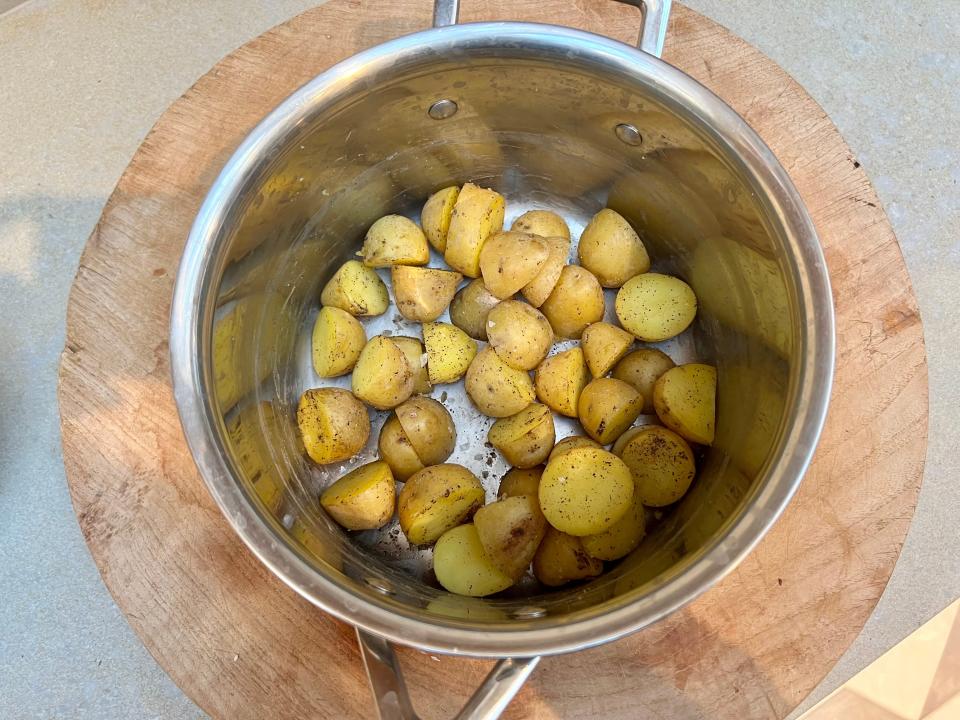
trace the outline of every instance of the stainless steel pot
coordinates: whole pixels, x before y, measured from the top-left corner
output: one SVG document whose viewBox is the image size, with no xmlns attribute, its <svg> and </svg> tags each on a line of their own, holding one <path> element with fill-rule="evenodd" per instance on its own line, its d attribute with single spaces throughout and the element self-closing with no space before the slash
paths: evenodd
<svg viewBox="0 0 960 720">
<path fill-rule="evenodd" d="M 699 83 L 659 59 L 670 1 L 635 0 L 644 13 L 639 50 L 592 34 L 547 25 L 493 22 L 455 26 L 456 0 L 437 0 L 436 27 L 365 50 L 316 77 L 269 115 L 244 141 L 213 185 L 192 229 L 180 267 L 171 316 L 171 353 L 176 397 L 188 443 L 209 489 L 239 535 L 264 563 L 302 596 L 357 628 L 382 717 L 413 717 L 388 640 L 435 652 L 515 659 L 501 662 L 461 716 L 490 718 L 500 712 L 543 654 L 567 652 L 614 640 L 656 621 L 690 601 L 732 569 L 761 538 L 793 495 L 810 460 L 826 413 L 834 356 L 833 312 L 828 277 L 815 230 L 789 178 L 768 148 L 738 115 Z M 302 389 L 319 384 L 309 363 L 309 336 L 319 289 L 336 266 L 354 253 L 367 226 L 383 213 L 414 213 L 430 190 L 468 180 L 495 187 L 507 197 L 510 212 L 545 206 L 563 213 L 576 233 L 598 209 L 609 205 L 627 217 L 642 235 L 658 267 L 682 276 L 694 287 L 701 305 L 690 337 L 668 348 L 672 354 L 716 363 L 719 372 L 717 438 L 690 493 L 663 515 L 638 550 L 590 584 L 545 594 L 530 580 L 502 598 L 480 600 L 451 596 L 427 578 L 428 557 L 391 531 L 348 537 L 319 512 L 316 493 L 345 467 L 311 468 L 298 445 L 293 410 Z M 447 398 L 461 434 L 455 460 L 482 474 L 491 491 L 502 469 L 483 446 L 487 426 L 452 389 Z M 404 324 L 388 315 L 372 331 L 404 332 Z"/>
</svg>

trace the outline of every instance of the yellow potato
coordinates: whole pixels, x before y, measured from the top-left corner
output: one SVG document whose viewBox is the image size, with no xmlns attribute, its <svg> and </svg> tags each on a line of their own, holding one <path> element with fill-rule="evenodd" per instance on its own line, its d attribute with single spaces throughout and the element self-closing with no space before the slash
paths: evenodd
<svg viewBox="0 0 960 720">
<path fill-rule="evenodd" d="M 604 297 L 602 288 L 596 278 L 586 269 L 573 265 L 565 265 L 562 270 L 556 285 L 540 309 L 547 317 L 557 336 L 578 339 L 589 324 L 601 321 L 604 314 Z"/>
<path fill-rule="evenodd" d="M 534 307 L 541 307 L 556 285 L 569 256 L 570 248 L 569 237 L 546 237 L 541 240 L 548 248 L 548 257 L 536 277 L 524 286 L 521 290 L 523 297 Z"/>
<path fill-rule="evenodd" d="M 506 299 L 518 292 L 538 275 L 545 264 L 549 255 L 549 250 L 546 244 L 536 236 L 510 231 L 497 233 L 489 237 L 484 244 L 480 254 L 480 268 L 485 285 L 489 292 L 500 299 Z"/>
<path fill-rule="evenodd" d="M 539 487 L 540 506 L 548 522 L 556 529 L 575 536 L 593 535 L 606 531 L 630 509 L 634 491 L 634 485 L 629 468 L 620 458 L 602 449 L 582 447 L 573 449 L 548 463 L 542 475 Z"/>
<path fill-rule="evenodd" d="M 602 286 L 610 288 L 620 287 L 632 277 L 638 274 L 647 272 L 650 267 L 650 260 L 646 249 L 639 236 L 625 219 L 615 211 L 605 208 L 594 216 L 581 235 L 578 246 L 578 255 L 581 265 L 589 270 L 595 275 Z"/>
<path fill-rule="evenodd" d="M 447 323 L 437 322 L 423 323 L 422 330 L 428 359 L 427 366 L 431 383 L 438 384 L 456 382 L 466 373 L 477 353 L 477 344 L 460 329 Z"/>
<path fill-rule="evenodd" d="M 583 427 L 592 438 L 603 445 L 612 444 L 634 422 L 641 412 L 644 398 L 628 383 L 612 378 L 599 378 L 590 382 L 581 393 L 578 403 L 578 417 Z"/>
<path fill-rule="evenodd" d="M 367 232 L 360 254 L 363 258 L 363 265 L 373 268 L 397 265 L 426 265 L 429 260 L 429 247 L 423 231 L 411 220 L 399 215 L 388 215 L 377 220 Z"/>
<path fill-rule="evenodd" d="M 414 393 L 421 394 L 428 393 L 432 390 L 424 348 L 420 340 L 414 337 L 404 336 L 391 336 L 390 338 L 403 352 L 413 372 L 415 381 Z"/>
<path fill-rule="evenodd" d="M 612 373 L 612 377 L 629 383 L 644 397 L 643 414 L 651 414 L 655 412 L 653 401 L 653 389 L 656 381 L 663 373 L 676 366 L 670 357 L 658 349 L 652 348 L 641 348 L 630 353 L 618 362 Z"/>
<path fill-rule="evenodd" d="M 663 507 L 678 501 L 688 490 L 695 476 L 695 463 L 692 449 L 682 437 L 667 428 L 653 425 L 640 427 L 620 449 L 620 457 L 630 469 L 635 485 L 636 494 L 641 504 L 652 507 Z"/>
<path fill-rule="evenodd" d="M 340 478 L 322 493 L 319 503 L 337 523 L 348 530 L 363 530 L 380 528 L 392 518 L 395 506 L 395 482 L 389 466 L 386 462 L 376 461 L 358 467 Z"/>
<path fill-rule="evenodd" d="M 547 523 L 539 507 L 536 496 L 523 495 L 502 499 L 478 509 L 473 519 L 481 544 L 489 560 L 503 573 L 517 580 L 528 568 L 545 534 Z"/>
<path fill-rule="evenodd" d="M 532 370 L 545 358 L 553 343 L 553 330 L 547 318 L 538 310 L 523 302 L 514 300 L 506 300 L 491 309 L 487 319 L 487 337 L 489 342 L 503 361 L 512 367 L 521 370 Z"/>
<path fill-rule="evenodd" d="M 314 326 L 312 336 L 312 357 L 314 369 L 320 377 L 336 377 L 347 373 L 353 368 L 366 342 L 366 336 L 363 326 L 351 315 L 342 309 L 330 306 L 321 308 Z"/>
<path fill-rule="evenodd" d="M 602 560 L 612 561 L 622 558 L 632 551 L 639 545 L 645 534 L 645 508 L 635 494 L 631 506 L 625 515 L 606 531 L 602 533 L 582 537 L 581 541 L 586 552 L 592 557 Z"/>
<path fill-rule="evenodd" d="M 450 321 L 471 337 L 478 340 L 487 340 L 486 322 L 490 310 L 501 301 L 487 290 L 482 279 L 474 279 L 456 294 L 450 306 Z"/>
<path fill-rule="evenodd" d="M 513 584 L 513 579 L 497 569 L 485 552 L 479 538 L 478 532 L 472 523 L 450 529 L 440 537 L 434 548 L 433 559 L 434 572 L 439 583 L 449 592 L 464 596 L 481 597 L 505 590 Z"/>
<path fill-rule="evenodd" d="M 427 467 L 408 478 L 400 493 L 398 501 L 398 511 L 401 528 L 410 542 L 416 545 L 432 544 L 446 531 L 462 523 L 473 514 L 475 510 L 483 505 L 485 493 L 480 481 L 465 467 L 454 464 L 443 464 Z"/>
<path fill-rule="evenodd" d="M 555 445 L 548 457 L 547 462 L 551 461 L 558 458 L 576 448 L 585 447 L 589 447 L 599 449 L 603 449 L 601 445 L 591 438 L 580 435 L 574 435 L 563 439 Z"/>
<path fill-rule="evenodd" d="M 497 420 L 488 432 L 488 441 L 497 449 L 512 466 L 523 469 L 534 467 L 545 461 L 553 447 L 555 436 L 553 416 L 549 408 L 539 403 L 532 403 L 517 414 Z"/>
<path fill-rule="evenodd" d="M 697 299 L 689 285 L 678 278 L 656 273 L 645 273 L 629 279 L 618 292 L 615 301 L 616 314 L 622 326 L 642 341 L 659 342 L 680 335 L 692 322 L 697 312 Z"/>
<path fill-rule="evenodd" d="M 498 499 L 526 495 L 537 497 L 539 483 L 543 470 L 543 466 L 538 466 L 531 468 L 524 469 L 518 468 L 511 468 L 502 478 L 498 488 Z"/>
<path fill-rule="evenodd" d="M 604 377 L 618 361 L 629 351 L 634 339 L 631 334 L 609 323 L 603 322 L 598 322 L 592 324 L 585 329 L 581 338 L 581 345 L 583 349 L 586 362 L 594 378 Z"/>
<path fill-rule="evenodd" d="M 518 413 L 533 401 L 535 397 L 534 387 L 527 372 L 515 369 L 503 362 L 492 347 L 488 346 L 478 353 L 468 368 L 465 379 L 465 388 L 468 395 L 480 412 L 491 417 L 506 417 Z"/>
<path fill-rule="evenodd" d="M 392 414 L 383 425 L 378 440 L 378 450 L 380 458 L 389 465 L 396 480 L 402 482 L 425 467 L 413 447 L 396 416 Z"/>
<path fill-rule="evenodd" d="M 505 206 L 504 197 L 492 190 L 481 188 L 471 183 L 465 183 L 461 189 L 453 208 L 447 235 L 445 251 L 445 260 L 450 267 L 473 279 L 480 275 L 480 252 L 488 237 L 502 229 Z"/>
<path fill-rule="evenodd" d="M 570 236 L 570 231 L 564 219 L 559 215 L 553 212 L 544 210 L 530 210 L 519 216 L 512 224 L 511 230 L 546 237 L 563 237 L 569 244 Z"/>
<path fill-rule="evenodd" d="M 544 537 L 533 560 L 533 570 L 536 577 L 542 584 L 551 587 L 557 587 L 572 581 L 591 578 L 600 575 L 603 570 L 603 563 L 586 552 L 579 537 L 575 537 L 548 526 Z"/>
<path fill-rule="evenodd" d="M 383 314 L 389 306 L 389 296 L 386 286 L 373 269 L 366 267 L 359 261 L 351 260 L 342 265 L 324 287 L 321 293 L 321 304 L 325 306 L 337 307 L 355 316 L 375 316 Z"/>
<path fill-rule="evenodd" d="M 354 368 L 352 376 L 352 388 L 354 395 L 373 407 L 383 410 L 395 407 L 407 399 L 413 394 L 415 386 L 415 374 L 402 349 L 392 339 L 382 336 L 376 336 L 367 342 Z"/>
<path fill-rule="evenodd" d="M 325 464 L 349 459 L 365 446 L 370 433 L 370 423 L 367 411 L 361 402 L 348 391 L 337 388 L 318 388 L 305 391 L 298 402 L 297 420 L 305 450 L 310 458 L 318 464 Z"/>
<path fill-rule="evenodd" d="M 715 417 L 717 376 L 715 367 L 703 364 L 686 364 L 668 370 L 655 383 L 653 396 L 656 413 L 662 422 L 687 440 L 706 445 L 712 444 L 715 433 Z"/>
<path fill-rule="evenodd" d="M 429 197 L 421 212 L 421 225 L 429 243 L 439 252 L 443 253 L 446 248 L 447 235 L 451 220 L 452 212 L 460 191 L 458 187 L 452 186 L 437 191 Z"/>
<path fill-rule="evenodd" d="M 408 400 L 396 408 L 395 413 L 402 428 L 424 466 L 436 465 L 445 462 L 455 448 L 457 435 L 453 420 L 445 406 L 430 397 L 417 396 Z"/>
<path fill-rule="evenodd" d="M 580 347 L 576 347 L 546 358 L 537 368 L 535 374 L 536 397 L 557 413 L 570 417 L 577 417 L 579 397 L 589 380 L 589 371 L 585 361 L 584 354 Z"/>
<path fill-rule="evenodd" d="M 624 447 L 634 436 L 646 427 L 650 427 L 650 425 L 639 425 L 630 427 L 620 435 L 614 443 L 611 450 L 615 455 L 620 456 Z"/>
<path fill-rule="evenodd" d="M 417 322 L 427 322 L 435 320 L 445 311 L 450 304 L 462 279 L 461 273 L 430 268 L 397 265 L 392 268 L 391 277 L 398 311 L 406 319 Z"/>
</svg>

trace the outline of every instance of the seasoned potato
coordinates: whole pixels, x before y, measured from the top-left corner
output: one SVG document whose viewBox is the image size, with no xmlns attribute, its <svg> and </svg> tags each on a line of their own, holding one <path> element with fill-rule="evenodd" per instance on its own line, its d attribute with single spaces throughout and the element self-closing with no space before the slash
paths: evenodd
<svg viewBox="0 0 960 720">
<path fill-rule="evenodd" d="M 680 334 L 691 324 L 696 314 L 697 300 L 690 286 L 676 277 L 655 273 L 645 273 L 629 279 L 618 292 L 615 301 L 616 314 L 622 326 L 641 340 L 648 342 L 660 342 Z"/>
<path fill-rule="evenodd" d="M 570 236 L 570 231 L 564 219 L 559 215 L 553 212 L 545 210 L 530 210 L 519 216 L 512 224 L 511 230 L 546 237 L 563 237 L 569 244 Z"/>
<path fill-rule="evenodd" d="M 524 469 L 518 468 L 511 468 L 502 478 L 498 488 L 498 499 L 526 495 L 537 497 L 539 483 L 543 470 L 543 466 L 538 466 L 531 468 Z"/>
<path fill-rule="evenodd" d="M 555 334 L 561 337 L 577 339 L 588 325 L 602 320 L 604 313 L 604 297 L 602 288 L 596 278 L 586 269 L 573 265 L 565 265 L 556 284 L 540 310 L 545 314 L 554 330 Z"/>
<path fill-rule="evenodd" d="M 400 215 L 388 215 L 377 220 L 368 230 L 360 254 L 365 266 L 373 268 L 397 265 L 426 265 L 429 259 L 429 247 L 423 231 L 412 221 Z"/>
<path fill-rule="evenodd" d="M 570 242 L 568 237 L 546 237 L 542 239 L 548 250 L 547 259 L 537 275 L 521 289 L 522 296 L 534 307 L 542 306 L 558 282 L 564 266 L 566 265 L 570 250 Z"/>
<path fill-rule="evenodd" d="M 437 322 L 423 323 L 422 330 L 428 359 L 427 366 L 431 383 L 435 384 L 450 383 L 458 380 L 466 373 L 477 353 L 477 344 L 460 329 L 447 323 Z"/>
<path fill-rule="evenodd" d="M 395 412 L 400 424 L 422 463 L 426 466 L 439 464 L 445 462 L 453 452 L 456 444 L 456 431 L 452 417 L 444 405 L 429 397 L 417 396 L 408 400 L 396 408 Z"/>
<path fill-rule="evenodd" d="M 498 298 L 503 299 L 509 298 L 534 279 L 542 269 L 549 255 L 549 248 L 538 236 L 509 231 L 496 233 L 487 239 L 480 253 L 480 268 L 485 285 L 489 292 Z"/>
<path fill-rule="evenodd" d="M 662 422 L 687 440 L 706 445 L 712 444 L 715 432 L 716 379 L 716 368 L 703 364 L 686 364 L 668 370 L 655 383 L 653 396 L 656 413 Z"/>
<path fill-rule="evenodd" d="M 581 342 L 586 362 L 594 378 L 604 377 L 616 363 L 629 351 L 634 339 L 631 334 L 609 323 L 603 322 L 599 322 L 589 325 L 582 333 Z"/>
<path fill-rule="evenodd" d="M 613 444 L 611 450 L 615 455 L 620 456 L 623 448 L 635 435 L 646 427 L 650 427 L 650 425 L 641 425 L 637 426 L 632 426 L 622 433 Z"/>
<path fill-rule="evenodd" d="M 504 198 L 493 190 L 481 188 L 471 183 L 465 183 L 461 189 L 453 208 L 447 235 L 445 251 L 445 260 L 450 267 L 473 279 L 480 275 L 480 252 L 488 237 L 502 229 L 505 205 Z"/>
<path fill-rule="evenodd" d="M 652 507 L 662 507 L 678 501 L 687 491 L 695 475 L 695 464 L 692 449 L 682 437 L 667 428 L 653 425 L 640 427 L 620 449 L 620 457 L 630 469 L 635 485 L 635 492 L 641 504 Z"/>
<path fill-rule="evenodd" d="M 572 581 L 591 578 L 600 575 L 603 570 L 603 563 L 586 552 L 579 537 L 575 537 L 548 526 L 544 537 L 533 560 L 533 570 L 536 577 L 543 585 L 554 587 L 560 586 Z"/>
<path fill-rule="evenodd" d="M 499 570 L 511 578 L 518 579 L 530 564 L 544 536 L 547 524 L 535 496 L 523 495 L 502 499 L 478 509 L 473 519 L 480 541 L 486 555 Z"/>
<path fill-rule="evenodd" d="M 634 485 L 629 468 L 620 458 L 602 449 L 582 447 L 573 449 L 548 463 L 542 475 L 539 487 L 539 502 L 546 519 L 554 528 L 575 536 L 593 535 L 606 531 L 629 510 L 634 492 Z"/>
<path fill-rule="evenodd" d="M 485 553 L 475 526 L 471 523 L 450 529 L 439 538 L 433 552 L 433 560 L 434 572 L 439 583 L 450 592 L 466 596 L 481 597 L 504 590 L 512 585 L 515 580 L 499 570 Z"/>
<path fill-rule="evenodd" d="M 421 212 L 421 225 L 429 243 L 441 254 L 445 251 L 448 231 L 454 206 L 459 195 L 460 189 L 454 185 L 437 191 L 429 197 Z"/>
<path fill-rule="evenodd" d="M 625 219 L 615 211 L 605 208 L 594 216 L 581 235 L 578 246 L 578 254 L 581 265 L 589 270 L 595 275 L 602 286 L 610 288 L 620 287 L 632 277 L 641 273 L 646 273 L 650 267 L 650 260 L 645 247 L 639 236 Z"/>
<path fill-rule="evenodd" d="M 318 388 L 305 391 L 298 402 L 297 420 L 304 447 L 309 457 L 318 464 L 325 464 L 349 459 L 365 446 L 370 433 L 370 423 L 367 411 L 361 402 L 348 391 L 337 388 Z"/>
<path fill-rule="evenodd" d="M 503 362 L 492 347 L 488 346 L 478 353 L 468 368 L 465 379 L 465 388 L 468 395 L 480 412 L 491 417 L 506 417 L 518 413 L 533 401 L 535 397 L 534 387 L 527 372 L 515 369 Z"/>
<path fill-rule="evenodd" d="M 394 266 L 390 272 L 398 311 L 406 319 L 418 322 L 427 322 L 435 320 L 445 311 L 450 304 L 462 279 L 461 273 L 430 268 L 407 266 Z"/>
<path fill-rule="evenodd" d="M 547 463 L 567 453 L 576 448 L 583 447 L 589 447 L 599 449 L 603 449 L 601 445 L 591 438 L 580 435 L 574 435 L 563 439 L 555 445 L 548 457 Z"/>
<path fill-rule="evenodd" d="M 612 378 L 599 378 L 590 382 L 581 393 L 578 403 L 578 416 L 582 426 L 593 439 L 603 445 L 614 442 L 634 421 L 640 415 L 643 404 L 643 398 L 632 386 L 623 381 Z"/>
<path fill-rule="evenodd" d="M 395 407 L 411 396 L 415 387 L 415 376 L 413 370 L 404 353 L 392 339 L 382 336 L 374 336 L 365 346 L 354 368 L 352 376 L 352 388 L 354 395 L 373 407 L 383 410 Z"/>
<path fill-rule="evenodd" d="M 537 367 L 535 374 L 535 384 L 537 398 L 557 413 L 570 417 L 577 417 L 579 396 L 589 380 L 589 371 L 585 361 L 584 354 L 580 347 L 575 347 L 547 358 Z"/>
<path fill-rule="evenodd" d="M 454 464 L 442 464 L 427 467 L 408 478 L 400 493 L 398 501 L 398 511 L 401 528 L 410 542 L 416 545 L 432 544 L 446 531 L 462 523 L 478 508 L 483 505 L 485 494 L 480 481 L 465 467 Z"/>
<path fill-rule="evenodd" d="M 548 320 L 540 311 L 523 302 L 514 300 L 505 300 L 490 310 L 487 321 L 487 336 L 490 344 L 505 363 L 519 370 L 532 370 L 545 358 L 553 343 L 553 330 Z"/>
<path fill-rule="evenodd" d="M 413 447 L 396 416 L 392 414 L 386 421 L 381 429 L 378 440 L 378 450 L 380 458 L 389 465 L 396 480 L 402 482 L 425 467 Z"/>
<path fill-rule="evenodd" d="M 545 461 L 553 447 L 555 436 L 553 416 L 549 408 L 539 403 L 532 403 L 517 414 L 497 420 L 489 431 L 488 440 L 504 457 L 512 465 L 520 469 L 531 468 Z"/>
<path fill-rule="evenodd" d="M 655 348 L 641 348 L 630 353 L 618 362 L 612 373 L 612 377 L 628 382 L 643 396 L 644 402 L 642 414 L 651 414 L 655 412 L 653 401 L 653 389 L 656 381 L 663 373 L 676 366 L 668 355 Z"/>
<path fill-rule="evenodd" d="M 390 338 L 402 351 L 411 367 L 415 380 L 414 393 L 420 394 L 429 393 L 432 387 L 429 377 L 424 347 L 420 340 L 414 337 L 404 336 L 391 336 Z"/>
<path fill-rule="evenodd" d="M 337 523 L 348 530 L 363 530 L 380 528 L 392 518 L 395 506 L 395 481 L 387 462 L 376 461 L 358 467 L 340 478 L 322 493 L 319 503 Z"/>
<path fill-rule="evenodd" d="M 645 534 L 645 514 L 644 507 L 638 498 L 635 492 L 630 509 L 612 526 L 602 533 L 582 537 L 581 541 L 585 550 L 590 556 L 602 560 L 612 561 L 624 557 L 639 545 Z"/>
<path fill-rule="evenodd" d="M 337 307 L 355 316 L 376 316 L 384 313 L 389 305 L 389 296 L 386 286 L 373 269 L 366 267 L 359 261 L 351 260 L 343 264 L 325 285 L 321 293 L 321 304 L 325 306 Z"/>
<path fill-rule="evenodd" d="M 490 310 L 501 301 L 487 290 L 481 278 L 473 280 L 457 293 L 450 306 L 450 321 L 471 337 L 478 340 L 487 340 L 486 322 Z"/>
<path fill-rule="evenodd" d="M 347 373 L 353 368 L 366 342 L 366 335 L 363 326 L 351 315 L 342 309 L 333 306 L 321 308 L 314 326 L 312 336 L 312 357 L 314 369 L 320 377 L 336 377 Z"/>
</svg>

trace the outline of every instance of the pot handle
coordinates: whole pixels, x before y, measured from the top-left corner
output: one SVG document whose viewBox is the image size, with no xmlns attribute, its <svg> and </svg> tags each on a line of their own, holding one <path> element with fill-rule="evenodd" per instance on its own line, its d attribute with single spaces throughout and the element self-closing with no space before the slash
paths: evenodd
<svg viewBox="0 0 960 720">
<path fill-rule="evenodd" d="M 622 3 L 638 7 L 642 14 L 639 37 L 637 46 L 641 50 L 657 57 L 662 55 L 672 0 L 616 0 Z M 433 27 L 441 27 L 456 24 L 458 20 L 459 0 L 434 0 Z"/>
<path fill-rule="evenodd" d="M 389 642 L 382 638 L 357 628 L 358 642 L 380 720 L 418 720 L 409 697 L 396 654 Z M 456 716 L 454 720 L 496 720 L 501 714 L 533 671 L 539 661 L 539 657 L 517 659 L 505 659 L 498 661 L 479 688 Z"/>
</svg>

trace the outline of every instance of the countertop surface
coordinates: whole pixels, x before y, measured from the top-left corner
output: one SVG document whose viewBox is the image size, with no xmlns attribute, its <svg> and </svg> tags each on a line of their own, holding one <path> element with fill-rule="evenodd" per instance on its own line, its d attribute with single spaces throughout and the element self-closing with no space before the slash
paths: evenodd
<svg viewBox="0 0 960 720">
<path fill-rule="evenodd" d="M 165 108 L 227 52 L 315 3 L 304 0 L 152 0 L 31 0 L 0 16 L 0 285 L 2 308 L 0 370 L 0 611 L 0 718 L 193 718 L 205 716 L 166 676 L 135 637 L 101 582 L 74 518 L 64 476 L 58 427 L 56 372 L 63 343 L 67 296 L 84 245 L 111 190 L 142 139 Z M 960 503 L 957 449 L 960 418 L 960 377 L 948 353 L 960 346 L 960 324 L 954 320 L 960 291 L 960 2 L 883 0 L 784 2 L 777 0 L 689 0 L 686 4 L 732 29 L 782 65 L 824 106 L 872 179 L 899 238 L 918 298 L 925 330 L 930 376 L 930 432 L 927 464 L 917 512 L 891 582 L 864 631 L 806 704 L 830 691 L 960 595 L 960 539 L 954 515 Z"/>
</svg>

